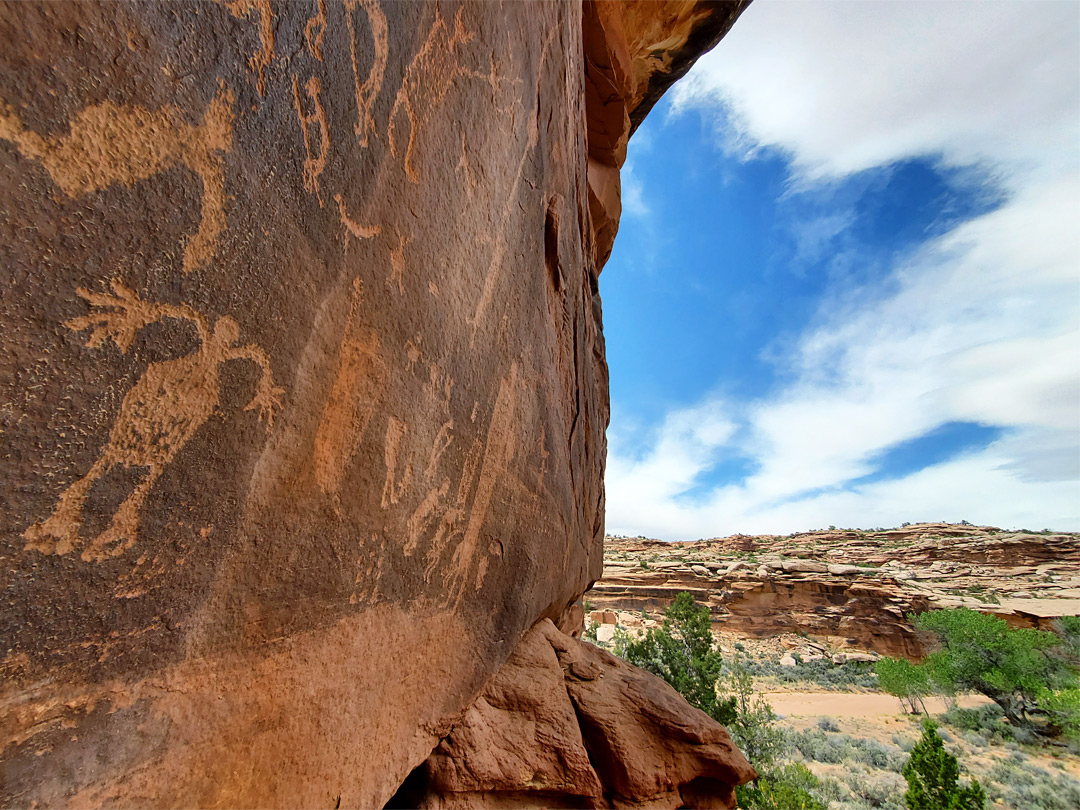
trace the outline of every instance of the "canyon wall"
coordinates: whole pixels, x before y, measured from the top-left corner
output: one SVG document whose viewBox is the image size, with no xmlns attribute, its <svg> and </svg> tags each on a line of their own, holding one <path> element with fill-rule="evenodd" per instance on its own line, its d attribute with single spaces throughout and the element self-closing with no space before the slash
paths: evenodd
<svg viewBox="0 0 1080 810">
<path fill-rule="evenodd" d="M 381 806 L 449 732 L 538 620 L 562 617 L 602 571 L 607 380 L 597 279 L 619 223 L 619 174 L 629 134 L 664 90 L 731 26 L 745 2 L 530 3 L 231 0 L 164 4 L 12 3 L 0 15 L 0 272 L 3 281 L 0 410 L 4 479 L 0 500 L 4 608 L 0 617 L 0 806 Z"/>
</svg>

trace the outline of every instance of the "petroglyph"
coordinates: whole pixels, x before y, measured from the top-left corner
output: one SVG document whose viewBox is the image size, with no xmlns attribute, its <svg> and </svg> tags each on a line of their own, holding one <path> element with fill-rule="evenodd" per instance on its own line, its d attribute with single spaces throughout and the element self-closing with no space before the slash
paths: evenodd
<svg viewBox="0 0 1080 810">
<path fill-rule="evenodd" d="M 46 138 L 24 127 L 16 111 L 0 100 L 0 138 L 12 142 L 23 157 L 39 161 L 65 196 L 72 198 L 103 190 L 116 183 L 128 186 L 178 166 L 185 166 L 198 175 L 202 183 L 201 221 L 197 232 L 188 241 L 184 252 L 182 269 L 186 274 L 205 264 L 214 254 L 218 237 L 225 227 L 223 155 L 233 147 L 233 93 L 222 88 L 197 125 L 187 125 L 178 109 L 169 105 L 153 111 L 139 106 L 120 106 L 108 101 L 86 107 L 71 120 L 68 134 Z"/>
<path fill-rule="evenodd" d="M 452 442 L 453 420 L 449 420 L 441 426 L 433 445 L 425 471 L 425 475 L 428 479 L 435 473 L 438 464 L 443 454 Z"/>
<path fill-rule="evenodd" d="M 465 133 L 462 131 L 462 149 L 461 156 L 455 168 L 463 174 L 465 181 L 465 188 L 467 197 L 471 199 L 474 191 L 478 185 L 468 157 L 468 153 Z"/>
<path fill-rule="evenodd" d="M 506 232 L 510 217 L 516 205 L 523 176 L 525 164 L 538 141 L 538 129 L 535 115 L 528 115 L 527 119 L 528 135 L 510 191 L 503 206 L 497 231 L 494 238 L 494 243 L 480 298 L 471 321 L 472 325 L 472 332 L 469 344 L 473 346 L 481 320 L 492 300 L 507 248 Z"/>
<path fill-rule="evenodd" d="M 380 226 L 363 226 L 351 219 L 347 214 L 342 195 L 339 192 L 334 198 L 338 205 L 341 222 L 345 228 L 344 241 L 345 248 L 348 247 L 350 237 L 357 239 L 369 239 L 378 235 L 381 231 Z"/>
<path fill-rule="evenodd" d="M 241 19 L 247 18 L 257 13 L 259 17 L 260 48 L 249 60 L 249 65 L 256 75 L 256 87 L 260 96 L 265 95 L 265 71 L 271 63 L 274 56 L 275 38 L 273 22 L 273 11 L 269 0 L 225 0 L 224 4 L 234 18 Z"/>
<path fill-rule="evenodd" d="M 306 191 L 316 194 L 321 208 L 323 204 L 318 181 L 319 177 L 325 169 L 330 145 L 329 131 L 324 107 L 320 99 L 321 83 L 317 77 L 313 76 L 308 79 L 305 85 L 305 91 L 315 110 L 309 115 L 304 114 L 302 104 L 298 78 L 294 73 L 292 87 L 295 106 L 302 131 L 306 156 L 303 166 L 303 180 Z M 314 154 L 312 149 L 310 127 L 311 123 L 317 123 L 320 131 L 320 144 L 318 156 Z"/>
<path fill-rule="evenodd" d="M 380 346 L 376 333 L 359 321 L 359 306 L 362 299 L 362 283 L 355 278 L 345 333 L 340 345 L 335 379 L 324 407 L 314 444 L 314 463 L 316 479 L 323 492 L 335 496 L 339 495 L 346 468 L 356 452 L 384 388 L 388 374 L 386 366 L 379 354 Z"/>
<path fill-rule="evenodd" d="M 401 445 L 407 431 L 407 425 L 394 417 L 390 415 L 387 428 L 384 449 L 384 457 L 386 468 L 386 473 L 381 504 L 383 509 L 398 503 L 400 499 L 411 483 L 412 475 L 412 463 L 407 464 L 401 479 L 397 480 L 398 457 L 401 449 Z"/>
<path fill-rule="evenodd" d="M 462 595 L 468 581 L 468 574 L 477 550 L 481 532 L 499 476 L 503 475 L 508 467 L 516 447 L 515 413 L 519 396 L 518 385 L 518 367 L 516 362 L 511 365 L 509 375 L 501 380 L 484 447 L 484 455 L 463 540 L 456 546 L 451 562 L 451 576 L 458 579 L 458 599 Z"/>
<path fill-rule="evenodd" d="M 144 301 L 117 280 L 112 281 L 113 295 L 94 293 L 80 288 L 77 293 L 90 304 L 90 314 L 69 320 L 64 325 L 74 331 L 91 330 L 86 346 L 95 349 L 110 339 L 126 354 L 140 329 L 167 318 L 186 320 L 194 324 L 201 348 L 191 354 L 167 361 L 151 363 L 123 400 L 104 450 L 87 474 L 66 489 L 50 517 L 25 530 L 26 549 L 48 554 L 68 554 L 83 543 L 80 533 L 86 496 L 93 483 L 117 466 L 149 468 L 147 474 L 115 512 L 108 528 L 90 542 L 80 556 L 85 561 L 99 561 L 121 554 L 137 541 L 140 508 L 155 482 L 175 456 L 220 406 L 219 367 L 230 360 L 249 360 L 263 370 L 255 394 L 244 410 L 258 409 L 260 422 L 265 417 L 269 431 L 283 390 L 274 385 L 268 359 L 262 349 L 254 344 L 235 346 L 241 332 L 236 321 L 225 315 L 210 326 L 204 317 L 192 308 Z"/>
<path fill-rule="evenodd" d="M 305 38 L 309 51 L 318 61 L 322 62 L 322 45 L 327 26 L 326 4 L 324 0 L 317 0 L 317 14 L 308 20 L 304 29 Z"/>
<path fill-rule="evenodd" d="M 345 0 L 344 4 L 349 32 L 349 40 L 358 117 L 355 128 L 358 144 L 362 147 L 367 147 L 369 134 L 376 131 L 373 113 L 374 103 L 381 89 L 389 52 L 387 20 L 377 0 Z M 354 13 L 358 7 L 362 7 L 368 17 L 373 44 L 373 63 L 367 76 L 361 84 L 357 58 Z"/>
<path fill-rule="evenodd" d="M 423 110 L 428 115 L 442 101 L 458 78 L 476 74 L 462 66 L 460 47 L 474 40 L 474 35 L 466 30 L 462 17 L 463 7 L 455 13 L 453 33 L 436 5 L 436 17 L 427 38 L 406 71 L 402 85 L 396 96 L 389 121 L 388 138 L 393 156 L 397 157 L 399 153 L 397 130 L 398 116 L 403 113 L 408 121 L 409 134 L 404 156 L 404 166 L 407 177 L 414 183 L 420 179 L 412 162 L 418 124 L 417 111 Z"/>
<path fill-rule="evenodd" d="M 404 293 L 403 284 L 403 278 L 406 264 L 404 252 L 409 238 L 402 234 L 398 234 L 398 243 L 390 252 L 390 261 L 391 271 L 387 281 L 393 287 L 396 283 L 399 293 Z"/>
</svg>

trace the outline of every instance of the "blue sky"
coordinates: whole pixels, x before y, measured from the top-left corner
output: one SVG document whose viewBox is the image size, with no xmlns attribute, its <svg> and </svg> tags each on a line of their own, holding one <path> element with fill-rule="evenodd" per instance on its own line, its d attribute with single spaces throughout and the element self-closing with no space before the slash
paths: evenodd
<svg viewBox="0 0 1080 810">
<path fill-rule="evenodd" d="M 607 531 L 682 539 L 746 532 L 788 532 L 828 526 L 893 526 L 905 521 L 964 520 L 1010 527 L 1080 529 L 1080 4 L 1072 2 L 783 2 L 756 0 L 722 42 L 656 107 L 632 139 L 623 178 L 623 220 L 611 259 L 600 276 L 613 395 L 607 485 Z"/>
</svg>

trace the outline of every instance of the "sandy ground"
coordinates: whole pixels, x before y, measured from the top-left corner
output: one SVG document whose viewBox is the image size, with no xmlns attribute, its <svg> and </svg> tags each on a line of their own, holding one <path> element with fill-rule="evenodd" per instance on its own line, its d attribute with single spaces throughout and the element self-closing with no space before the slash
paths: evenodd
<svg viewBox="0 0 1080 810">
<path fill-rule="evenodd" d="M 898 699 L 890 695 L 870 693 L 850 693 L 823 691 L 819 692 L 767 692 L 762 694 L 778 715 L 812 717 L 827 716 L 836 718 L 845 717 L 880 717 L 893 716 L 905 713 Z M 989 699 L 979 695 L 959 697 L 957 704 L 962 707 L 969 708 L 989 703 Z M 940 714 L 947 709 L 945 698 L 933 697 L 925 700 L 927 710 L 932 714 Z"/>
</svg>

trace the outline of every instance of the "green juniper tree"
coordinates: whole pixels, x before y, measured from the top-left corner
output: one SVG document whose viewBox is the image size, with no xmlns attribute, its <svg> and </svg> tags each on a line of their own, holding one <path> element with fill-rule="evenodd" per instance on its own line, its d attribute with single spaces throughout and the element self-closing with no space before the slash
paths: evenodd
<svg viewBox="0 0 1080 810">
<path fill-rule="evenodd" d="M 688 702 L 723 724 L 728 725 L 736 721 L 735 698 L 721 699 L 717 693 L 716 685 L 722 673 L 723 664 L 720 652 L 715 647 L 711 631 L 711 621 L 708 609 L 698 607 L 690 593 L 682 591 L 664 612 L 661 627 L 649 629 L 642 639 L 620 638 L 615 649 L 616 653 L 629 662 L 664 679 L 686 698 Z"/>
<path fill-rule="evenodd" d="M 959 769 L 957 758 L 945 750 L 943 742 L 937 732 L 937 725 L 927 718 L 923 723 L 923 733 L 919 742 L 913 747 L 908 762 L 903 766 L 902 773 L 908 784 L 904 799 L 909 810 L 983 810 L 985 803 L 985 794 L 976 779 L 963 788 L 958 785 Z"/>
</svg>

